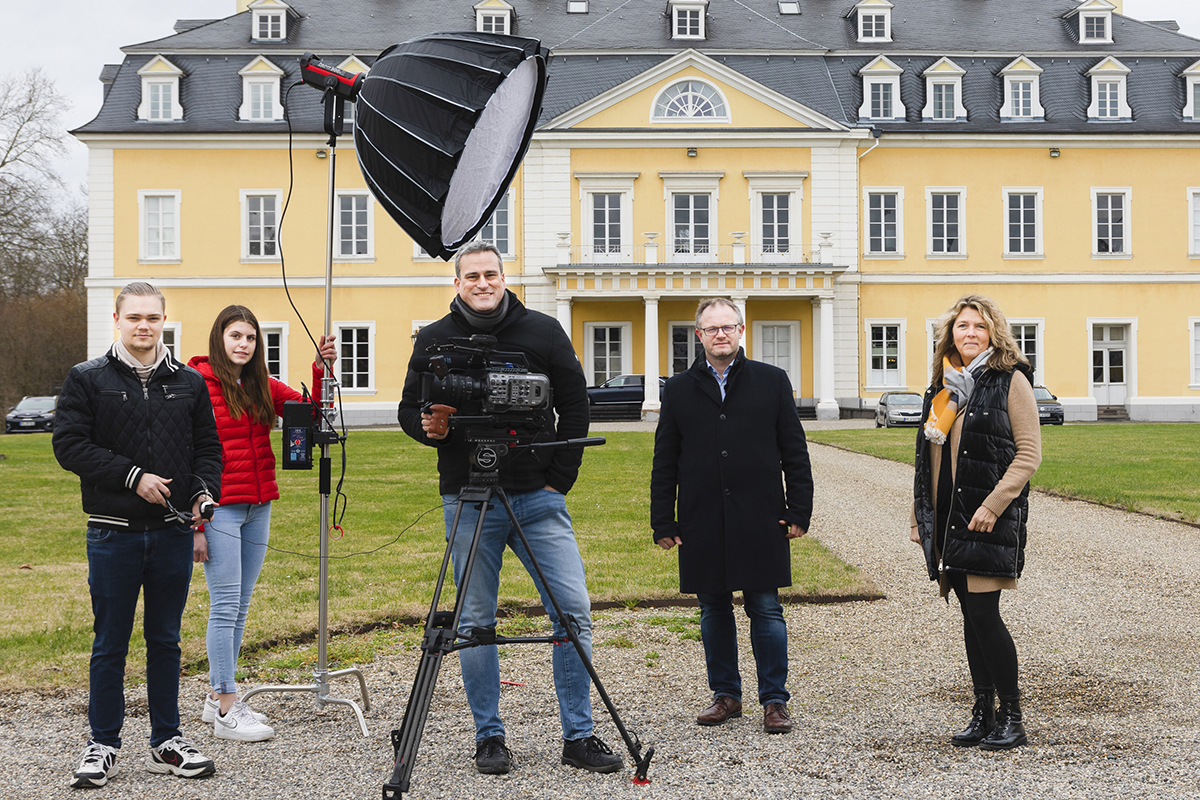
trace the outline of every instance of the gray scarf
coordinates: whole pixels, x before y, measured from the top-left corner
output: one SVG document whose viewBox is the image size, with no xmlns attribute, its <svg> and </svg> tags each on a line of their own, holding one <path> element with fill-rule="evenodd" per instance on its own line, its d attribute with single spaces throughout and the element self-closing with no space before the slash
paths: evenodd
<svg viewBox="0 0 1200 800">
<path fill-rule="evenodd" d="M 169 351 L 161 340 L 157 343 L 155 361 L 149 365 L 144 365 L 134 357 L 118 338 L 114 343 L 113 351 L 119 360 L 133 370 L 138 377 L 144 388 L 148 383 L 149 378 L 169 355 Z"/>
<path fill-rule="evenodd" d="M 473 327 L 486 332 L 491 332 L 504 318 L 509 308 L 509 295 L 506 289 L 500 303 L 490 312 L 482 313 L 474 310 L 458 296 L 453 299 L 452 308 L 460 312 Z"/>
<path fill-rule="evenodd" d="M 950 390 L 959 410 L 966 406 L 973 391 L 975 380 L 975 375 L 983 369 L 994 348 L 990 347 L 975 357 L 971 363 L 961 370 L 945 370 L 943 376 L 943 385 Z"/>
</svg>

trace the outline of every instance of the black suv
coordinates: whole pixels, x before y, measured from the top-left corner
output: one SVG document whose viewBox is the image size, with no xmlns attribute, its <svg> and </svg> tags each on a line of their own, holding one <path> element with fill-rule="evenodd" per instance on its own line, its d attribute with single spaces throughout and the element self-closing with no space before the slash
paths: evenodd
<svg viewBox="0 0 1200 800">
<path fill-rule="evenodd" d="M 10 408 L 5 421 L 5 433 L 52 431 L 57 399 L 57 396 L 26 396 L 14 407 Z"/>
<path fill-rule="evenodd" d="M 1040 424 L 1049 424 L 1062 425 L 1064 421 L 1064 407 L 1057 401 L 1057 397 L 1044 386 L 1034 386 L 1034 392 L 1038 407 Z"/>
</svg>

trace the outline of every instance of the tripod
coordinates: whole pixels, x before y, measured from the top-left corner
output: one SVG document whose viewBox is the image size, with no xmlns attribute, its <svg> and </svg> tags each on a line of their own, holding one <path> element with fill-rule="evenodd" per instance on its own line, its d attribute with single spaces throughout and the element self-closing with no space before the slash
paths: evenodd
<svg viewBox="0 0 1200 800">
<path fill-rule="evenodd" d="M 318 712 L 326 705 L 346 705 L 353 709 L 364 737 L 369 736 L 362 710 L 353 700 L 329 697 L 329 679 L 352 674 L 358 678 L 364 710 L 369 711 L 370 707 L 365 678 L 359 668 L 353 667 L 330 672 L 327 667 L 328 632 L 327 627 L 329 540 L 331 475 L 330 445 L 339 441 L 331 423 L 336 413 L 332 396 L 335 383 L 330 363 L 325 362 L 322 383 L 320 426 L 313 439 L 321 445 L 319 468 L 320 517 L 319 544 L 318 658 L 313 683 L 305 685 L 270 685 L 253 688 L 242 696 L 244 700 L 263 692 L 313 692 Z M 335 225 L 335 177 L 337 137 L 343 133 L 344 98 L 327 87 L 323 98 L 325 132 L 329 134 L 328 217 L 325 289 L 324 332 L 327 338 L 331 331 L 332 266 Z"/>
<path fill-rule="evenodd" d="M 399 800 L 409 789 L 412 772 L 444 655 L 457 650 L 484 645 L 527 643 L 563 643 L 554 637 L 507 637 L 495 635 L 494 630 L 472 629 L 469 634 L 458 630 L 486 514 L 494 499 L 499 499 L 535 570 L 547 597 L 620 734 L 636 766 L 634 784 L 650 783 L 646 776 L 655 748 L 649 747 L 643 757 L 640 741 L 625 728 L 576 632 L 578 625 L 572 616 L 564 614 L 528 542 L 505 492 L 498 484 L 499 470 L 472 470 L 469 484 L 459 494 L 443 560 L 426 623 L 422 648 L 423 652 L 401 728 L 390 733 L 396 761 L 391 777 L 383 787 L 383 800 Z M 463 509 L 466 504 L 478 504 L 479 514 L 452 612 L 439 611 L 438 607 Z M 493 467 L 495 451 L 486 445 L 478 445 L 472 457 L 472 466 L 478 467 L 481 461 Z M 552 446 L 602 444 L 605 439 L 597 437 L 527 445 L 531 448 Z"/>
</svg>

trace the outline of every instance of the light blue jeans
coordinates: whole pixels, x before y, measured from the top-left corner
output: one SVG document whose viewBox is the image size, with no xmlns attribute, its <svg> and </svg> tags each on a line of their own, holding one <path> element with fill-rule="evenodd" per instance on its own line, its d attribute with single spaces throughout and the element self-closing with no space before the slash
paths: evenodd
<svg viewBox="0 0 1200 800">
<path fill-rule="evenodd" d="M 206 642 L 211 685 L 217 693 L 236 693 L 236 667 L 252 593 L 264 562 L 269 536 L 271 505 L 270 501 L 260 504 L 235 504 L 218 506 L 211 521 L 206 525 L 205 532 L 208 548 L 208 561 L 203 563 L 210 600 Z"/>
<path fill-rule="evenodd" d="M 473 570 L 468 583 L 459 630 L 495 627 L 500 568 L 506 546 L 512 549 L 531 576 L 552 622 L 554 635 L 565 640 L 553 646 L 552 664 L 564 740 L 574 740 L 592 735 L 590 678 L 573 644 L 566 640 L 565 628 L 556 613 L 500 501 L 494 501 L 485 518 Z M 508 494 L 514 513 L 560 607 L 577 622 L 577 636 L 590 659 L 592 638 L 590 608 L 583 562 L 578 549 L 563 494 L 540 489 L 534 491 Z M 476 727 L 476 741 L 506 733 L 499 715 L 500 677 L 497 647 L 493 645 L 468 648 L 458 651 L 464 686 Z M 475 504 L 464 505 L 452 549 L 455 585 L 460 586 L 479 512 Z M 456 495 L 443 495 L 448 538 L 457 502 Z"/>
</svg>

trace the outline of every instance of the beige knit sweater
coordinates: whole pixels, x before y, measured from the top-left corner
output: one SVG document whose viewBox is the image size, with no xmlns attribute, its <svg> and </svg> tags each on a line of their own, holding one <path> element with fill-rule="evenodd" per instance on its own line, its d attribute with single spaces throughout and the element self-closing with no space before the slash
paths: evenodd
<svg viewBox="0 0 1200 800">
<path fill-rule="evenodd" d="M 998 517 L 1019 494 L 1041 463 L 1041 441 L 1038 409 L 1031 384 L 1023 373 L 1015 372 L 1011 381 L 1007 408 L 1016 448 L 1016 455 L 999 482 L 981 504 Z M 946 445 L 930 447 L 932 507 L 937 508 L 937 481 L 944 451 L 949 447 L 952 474 L 956 474 L 958 448 L 964 419 L 961 415 L 956 418 Z M 968 592 L 987 592 L 1017 588 L 1017 579 L 974 575 L 968 575 Z M 951 591 L 944 572 L 940 581 L 940 592 L 943 597 Z M 909 526 L 916 526 L 915 503 Z"/>
</svg>

